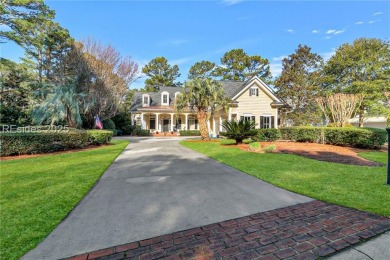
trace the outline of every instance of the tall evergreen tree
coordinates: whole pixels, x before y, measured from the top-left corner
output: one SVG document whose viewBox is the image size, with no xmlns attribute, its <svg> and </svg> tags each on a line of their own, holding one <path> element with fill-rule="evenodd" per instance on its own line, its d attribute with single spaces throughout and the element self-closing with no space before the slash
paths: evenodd
<svg viewBox="0 0 390 260">
<path fill-rule="evenodd" d="M 149 78 L 145 80 L 145 91 L 158 91 L 160 87 L 165 86 L 179 86 L 180 84 L 174 81 L 180 76 L 179 67 L 176 65 L 172 66 L 168 64 L 168 60 L 164 57 L 156 57 L 147 64 L 142 68 L 142 73 L 146 74 Z"/>
<path fill-rule="evenodd" d="M 258 55 L 250 56 L 241 49 L 233 49 L 233 50 L 226 52 L 221 59 L 221 63 L 222 65 L 217 68 L 213 74 L 214 75 L 220 77 L 224 80 L 244 81 L 254 76 L 257 76 L 265 82 L 270 83 L 272 77 L 268 60 Z"/>
<path fill-rule="evenodd" d="M 214 71 L 216 67 L 216 64 L 212 62 L 202 60 L 204 61 L 198 62 L 197 62 L 190 68 L 188 77 L 189 79 L 200 78 L 212 78 Z"/>
<path fill-rule="evenodd" d="M 311 52 L 311 48 L 305 45 L 299 45 L 294 53 L 283 59 L 283 69 L 281 75 L 276 79 L 274 87 L 277 93 L 278 97 L 285 101 L 292 109 L 292 112 L 288 114 L 290 119 L 292 119 L 295 125 L 303 125 L 319 121 L 319 113 L 315 99 L 315 98 L 319 93 L 321 83 L 320 78 L 321 73 L 320 71 L 323 61 L 323 59 L 317 54 Z"/>
</svg>

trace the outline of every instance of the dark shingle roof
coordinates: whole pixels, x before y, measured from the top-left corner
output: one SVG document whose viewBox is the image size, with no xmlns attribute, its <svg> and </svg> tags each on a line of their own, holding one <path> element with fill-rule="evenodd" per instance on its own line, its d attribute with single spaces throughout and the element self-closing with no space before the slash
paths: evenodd
<svg viewBox="0 0 390 260">
<path fill-rule="evenodd" d="M 180 87 L 160 87 L 160 90 L 157 92 L 136 92 L 134 96 L 132 106 L 130 107 L 130 111 L 135 111 L 142 106 L 142 95 L 147 93 L 150 97 L 150 107 L 161 107 L 161 93 L 165 91 L 169 93 L 169 105 L 172 106 L 175 95 L 176 92 L 180 92 L 184 89 Z M 242 81 L 219 81 L 221 84 L 225 92 L 225 95 L 229 98 L 233 98 L 236 94 L 240 92 L 246 83 Z"/>
<path fill-rule="evenodd" d="M 241 91 L 245 84 L 245 82 L 243 81 L 219 81 L 224 89 L 225 93 L 225 95 L 229 98 L 233 98 L 235 95 Z"/>
</svg>

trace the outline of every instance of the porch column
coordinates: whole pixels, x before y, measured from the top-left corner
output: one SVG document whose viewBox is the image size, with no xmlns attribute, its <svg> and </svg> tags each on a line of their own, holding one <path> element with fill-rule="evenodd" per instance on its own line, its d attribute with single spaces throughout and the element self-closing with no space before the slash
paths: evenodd
<svg viewBox="0 0 390 260">
<path fill-rule="evenodd" d="M 213 127 L 213 137 L 215 138 L 217 134 L 216 133 L 216 127 L 215 126 L 216 122 L 214 116 L 212 119 L 213 125 L 212 129 Z"/>
<path fill-rule="evenodd" d="M 231 121 L 232 114 L 232 110 L 230 106 L 228 112 L 228 121 Z"/>
<path fill-rule="evenodd" d="M 207 120 L 207 126 L 209 134 L 211 129 L 210 126 L 210 119 Z"/>
<path fill-rule="evenodd" d="M 185 130 L 189 130 L 188 127 L 188 115 L 189 114 L 185 113 Z"/>
<path fill-rule="evenodd" d="M 141 113 L 141 129 L 144 130 L 145 129 L 144 114 L 145 113 Z"/>
<path fill-rule="evenodd" d="M 219 132 L 222 132 L 223 131 L 222 126 L 222 118 L 223 117 L 219 116 Z"/>
<path fill-rule="evenodd" d="M 160 126 L 159 117 L 160 113 L 155 113 L 156 115 L 156 130 L 160 132 L 162 132 L 160 130 Z"/>
<path fill-rule="evenodd" d="M 171 127 L 170 131 L 173 131 L 174 127 L 174 113 L 170 113 L 171 117 Z"/>
</svg>

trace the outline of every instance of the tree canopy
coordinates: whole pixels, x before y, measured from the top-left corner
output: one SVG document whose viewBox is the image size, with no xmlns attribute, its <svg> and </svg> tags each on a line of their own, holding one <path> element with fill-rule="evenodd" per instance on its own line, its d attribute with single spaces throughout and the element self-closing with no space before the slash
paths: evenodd
<svg viewBox="0 0 390 260">
<path fill-rule="evenodd" d="M 270 69 L 269 61 L 266 59 L 258 55 L 250 56 L 241 49 L 233 49 L 233 50 L 226 52 L 221 59 L 221 65 L 216 68 L 213 74 L 216 76 L 220 77 L 224 80 L 244 81 L 250 78 L 250 77 L 257 76 L 265 82 L 269 84 L 272 77 Z"/>
<path fill-rule="evenodd" d="M 389 97 L 384 94 L 390 92 L 390 46 L 388 42 L 373 38 L 361 38 L 356 40 L 351 44 L 346 43 L 339 47 L 327 63 L 324 69 L 326 80 L 324 86 L 328 89 L 336 93 L 340 93 L 362 94 L 364 99 L 359 108 L 359 125 L 363 126 L 365 112 L 372 115 L 379 114 L 385 114 L 390 117 L 389 108 Z"/>
<path fill-rule="evenodd" d="M 145 80 L 145 91 L 158 91 L 160 87 L 165 86 L 177 86 L 181 85 L 175 80 L 180 76 L 179 67 L 176 65 L 171 66 L 168 61 L 165 57 L 156 57 L 147 64 L 142 68 L 142 73 L 146 74 L 149 78 Z"/>
<path fill-rule="evenodd" d="M 274 87 L 277 93 L 277 96 L 286 102 L 292 109 L 292 110 L 288 117 L 293 120 L 295 125 L 303 125 L 319 121 L 319 115 L 315 98 L 319 93 L 321 82 L 321 73 L 320 71 L 323 60 L 318 54 L 311 52 L 311 48 L 305 45 L 299 45 L 294 53 L 283 59 L 283 69 L 281 75 L 276 79 Z"/>
<path fill-rule="evenodd" d="M 200 78 L 212 78 L 214 71 L 216 67 L 216 64 L 212 62 L 202 60 L 204 61 L 198 62 L 197 62 L 190 68 L 188 77 L 189 79 Z"/>
<path fill-rule="evenodd" d="M 176 103 L 176 110 L 181 111 L 187 107 L 196 110 L 197 116 L 199 123 L 201 135 L 202 140 L 210 140 L 209 132 L 207 125 L 207 120 L 210 115 L 213 115 L 216 109 L 227 109 L 228 101 L 225 96 L 224 90 L 219 82 L 209 78 L 204 79 L 200 78 L 196 78 L 189 81 L 184 84 L 184 88 L 182 92 L 178 97 Z"/>
</svg>

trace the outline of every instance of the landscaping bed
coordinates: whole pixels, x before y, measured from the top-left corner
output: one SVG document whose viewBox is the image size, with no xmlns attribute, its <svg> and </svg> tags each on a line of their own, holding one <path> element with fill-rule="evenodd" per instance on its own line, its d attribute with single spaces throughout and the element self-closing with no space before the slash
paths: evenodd
<svg viewBox="0 0 390 260">
<path fill-rule="evenodd" d="M 357 154 L 363 151 L 371 151 L 369 150 L 365 150 L 348 147 L 337 146 L 333 145 L 312 143 L 292 142 L 284 142 L 280 141 L 278 142 L 260 142 L 261 147 L 266 147 L 272 145 L 276 146 L 275 153 L 281 153 L 294 154 L 317 160 L 338 163 L 355 165 L 364 166 L 382 166 L 383 164 L 378 162 L 374 162 L 361 157 Z M 249 144 L 241 144 L 236 146 L 243 150 L 248 151 L 254 151 L 249 149 Z M 230 147 L 234 147 L 234 145 L 230 146 Z"/>
</svg>

